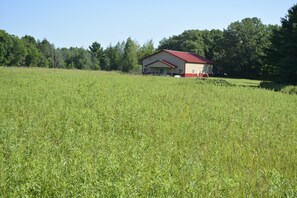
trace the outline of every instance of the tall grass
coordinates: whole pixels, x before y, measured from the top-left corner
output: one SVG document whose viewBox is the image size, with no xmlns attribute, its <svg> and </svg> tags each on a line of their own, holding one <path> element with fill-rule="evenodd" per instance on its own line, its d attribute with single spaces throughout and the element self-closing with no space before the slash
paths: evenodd
<svg viewBox="0 0 297 198">
<path fill-rule="evenodd" d="M 250 87 L 220 86 L 215 84 L 201 83 L 194 79 L 181 79 L 158 77 L 144 77 L 92 71 L 0 68 L 0 194 L 5 197 L 24 196 L 53 197 L 71 197 L 75 196 L 94 197 L 208 197 L 281 197 L 297 197 L 297 96 L 279 93 Z"/>
</svg>

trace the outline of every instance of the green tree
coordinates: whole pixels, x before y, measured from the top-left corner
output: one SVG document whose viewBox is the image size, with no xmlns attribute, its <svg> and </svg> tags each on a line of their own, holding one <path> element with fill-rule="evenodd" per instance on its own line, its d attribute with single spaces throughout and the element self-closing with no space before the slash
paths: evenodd
<svg viewBox="0 0 297 198">
<path fill-rule="evenodd" d="M 69 69 L 73 68 L 82 69 L 92 69 L 93 64 L 91 54 L 86 50 L 82 48 L 76 48 L 72 47 L 68 49 L 66 48 L 62 48 L 60 51 L 62 57 L 64 58 L 65 62 L 65 67 Z"/>
<path fill-rule="evenodd" d="M 179 47 L 180 40 L 179 42 L 180 38 L 180 37 L 175 35 L 171 37 L 170 36 L 167 40 L 167 38 L 163 38 L 159 43 L 158 50 L 166 49 L 171 50 L 181 50 L 180 45 Z"/>
<path fill-rule="evenodd" d="M 212 31 L 204 30 L 187 30 L 182 33 L 182 34 L 165 39 L 165 38 L 160 41 L 158 48 L 158 50 L 164 49 L 168 49 L 181 51 L 185 51 L 195 53 L 205 57 L 211 60 L 214 58 L 218 58 L 217 44 L 219 40 L 223 37 L 223 32 L 220 30 L 210 30 Z"/>
<path fill-rule="evenodd" d="M 218 42 L 223 38 L 223 31 L 214 29 L 209 31 L 208 30 L 204 30 L 202 33 L 203 40 L 204 44 L 204 53 L 206 58 L 210 60 L 216 60 L 220 57 L 219 52 L 216 47 L 217 47 Z"/>
<path fill-rule="evenodd" d="M 91 54 L 86 50 L 82 48 L 78 48 L 77 55 L 78 55 L 77 60 L 78 58 L 77 62 L 78 60 L 77 68 L 80 69 L 94 69 L 93 66 Z"/>
<path fill-rule="evenodd" d="M 106 66 L 107 70 L 122 70 L 122 63 L 124 51 L 125 46 L 125 42 L 123 41 L 124 42 L 119 42 L 114 46 L 110 45 L 110 46 L 106 48 L 104 53 L 106 57 L 106 61 L 107 65 Z"/>
<path fill-rule="evenodd" d="M 55 49 L 54 45 L 49 42 L 48 40 L 44 39 L 41 42 L 37 41 L 37 45 L 38 49 L 39 50 L 41 54 L 39 66 L 45 67 L 49 67 L 53 68 L 56 67 L 55 62 Z"/>
<path fill-rule="evenodd" d="M 288 10 L 288 14 L 285 17 L 281 19 L 281 26 L 279 30 L 275 30 L 272 38 L 271 39 L 272 45 L 268 51 L 267 60 L 269 72 L 271 72 L 274 80 L 285 83 L 297 84 L 297 4 Z"/>
<path fill-rule="evenodd" d="M 14 54 L 12 53 L 14 46 L 14 42 L 11 36 L 3 30 L 0 30 L 0 65 L 5 66 L 11 65 L 10 64 L 13 59 Z"/>
<path fill-rule="evenodd" d="M 140 68 L 138 64 L 137 53 L 137 44 L 129 37 L 126 42 L 124 50 L 123 58 L 122 63 L 122 71 L 125 72 L 135 71 Z"/>
<path fill-rule="evenodd" d="M 13 47 L 11 53 L 12 55 L 13 53 L 13 58 L 11 60 L 9 64 L 9 66 L 21 66 L 25 65 L 26 50 L 25 45 L 17 36 L 12 36 L 13 42 Z"/>
<path fill-rule="evenodd" d="M 68 69 L 70 69 L 75 68 L 72 60 L 72 54 L 70 50 L 70 49 L 65 48 L 61 48 L 60 50 L 59 48 L 59 51 L 62 57 L 63 57 L 64 63 L 64 67 Z"/>
<path fill-rule="evenodd" d="M 260 19 L 256 18 L 247 18 L 240 21 L 234 22 L 230 24 L 226 30 L 224 30 L 223 37 L 218 43 L 217 51 L 219 51 L 221 56 L 217 61 L 220 67 L 224 68 L 224 71 L 230 74 L 231 76 L 253 78 L 261 76 L 261 70 L 264 64 L 263 59 L 265 55 L 265 50 L 270 44 L 269 40 L 272 33 L 271 29 L 267 26 L 262 23 Z"/>
<path fill-rule="evenodd" d="M 155 49 L 154 48 L 154 44 L 152 40 L 148 40 L 150 41 L 145 42 L 142 47 L 138 50 L 138 60 L 139 60 L 154 53 Z"/>
<path fill-rule="evenodd" d="M 23 43 L 17 36 L 11 35 L 2 30 L 0 30 L 0 65 L 9 66 L 17 66 L 24 65 L 25 55 L 26 57 L 26 49 Z"/>
<path fill-rule="evenodd" d="M 89 50 L 91 54 L 93 64 L 92 69 L 99 69 L 106 70 L 106 60 L 103 48 L 101 46 L 98 42 L 93 42 L 91 46 L 89 46 Z"/>
<path fill-rule="evenodd" d="M 25 61 L 25 65 L 29 67 L 30 66 L 38 66 L 41 60 L 42 56 L 42 55 L 39 51 L 37 47 L 37 43 L 34 37 L 26 35 L 20 39 L 23 41 L 26 48 L 26 54 Z"/>
<path fill-rule="evenodd" d="M 61 49 L 55 49 L 54 54 L 54 68 L 65 68 L 65 61 L 63 55 L 63 53 Z"/>
<path fill-rule="evenodd" d="M 164 49 L 176 50 L 181 51 L 185 51 L 199 54 L 199 55 L 203 56 L 205 55 L 204 50 L 205 49 L 203 35 L 203 31 L 197 30 L 187 30 L 182 33 L 182 34 L 175 36 L 173 36 L 168 39 L 163 39 L 161 40 L 158 48 L 159 50 Z"/>
</svg>

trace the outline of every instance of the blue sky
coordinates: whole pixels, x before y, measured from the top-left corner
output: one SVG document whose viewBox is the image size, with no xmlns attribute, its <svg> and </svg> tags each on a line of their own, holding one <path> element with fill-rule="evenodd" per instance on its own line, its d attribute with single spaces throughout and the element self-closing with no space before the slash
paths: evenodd
<svg viewBox="0 0 297 198">
<path fill-rule="evenodd" d="M 57 47 L 82 47 L 86 48 L 95 41 L 99 42 L 104 48 L 110 44 L 114 45 L 116 42 L 126 40 L 129 36 L 141 44 L 152 38 L 156 47 L 162 38 L 179 34 L 188 29 L 222 29 L 227 28 L 230 23 L 248 17 L 257 17 L 261 19 L 264 24 L 280 24 L 280 19 L 287 14 L 287 10 L 297 2 L 293 0 L 227 0 L 223 1 L 219 0 L 206 0 L 202 1 L 196 0 L 120 0 L 0 0 L 0 28 L 11 34 L 21 37 L 25 35 L 30 35 L 40 40 L 46 38 Z"/>
</svg>

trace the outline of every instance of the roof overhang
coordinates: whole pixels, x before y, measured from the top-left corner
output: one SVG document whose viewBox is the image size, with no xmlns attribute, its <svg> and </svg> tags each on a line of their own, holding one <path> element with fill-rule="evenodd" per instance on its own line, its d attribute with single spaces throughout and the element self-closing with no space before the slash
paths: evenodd
<svg viewBox="0 0 297 198">
<path fill-rule="evenodd" d="M 164 52 L 168 54 L 186 62 L 187 63 L 207 64 L 213 65 L 213 61 L 211 61 L 205 58 L 193 53 L 180 51 L 167 50 L 163 49 L 163 50 L 158 51 L 154 53 L 151 55 L 145 57 L 140 60 L 142 61 L 157 54 Z M 189 57 L 189 56 L 191 56 L 190 60 Z M 194 58 L 195 60 L 192 59 Z"/>
<path fill-rule="evenodd" d="M 177 68 L 177 66 L 167 61 L 161 59 L 159 60 L 158 60 L 147 65 L 144 67 L 153 68 L 173 68 L 171 69 Z"/>
</svg>

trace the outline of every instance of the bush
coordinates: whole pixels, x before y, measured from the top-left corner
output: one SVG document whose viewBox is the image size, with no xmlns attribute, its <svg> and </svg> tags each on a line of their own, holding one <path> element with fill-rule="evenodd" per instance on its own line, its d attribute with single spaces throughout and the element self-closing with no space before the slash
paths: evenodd
<svg viewBox="0 0 297 198">
<path fill-rule="evenodd" d="M 261 88 L 267 89 L 275 91 L 278 91 L 282 93 L 294 95 L 297 95 L 297 86 L 289 85 L 279 84 L 275 82 L 261 82 L 259 86 Z"/>
<path fill-rule="evenodd" d="M 293 95 L 297 95 L 297 86 L 295 86 L 289 85 L 291 86 L 286 86 L 280 90 L 280 92 Z"/>
</svg>

